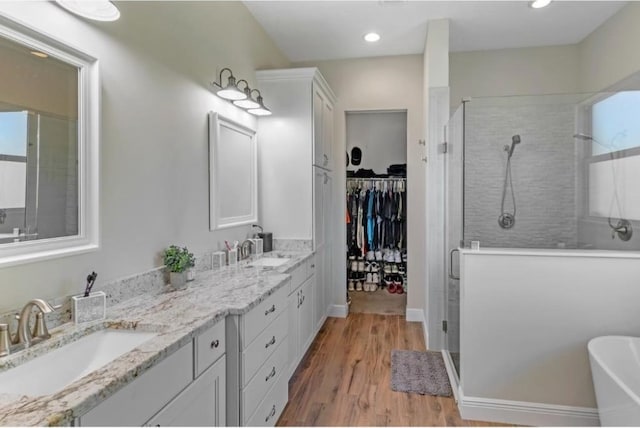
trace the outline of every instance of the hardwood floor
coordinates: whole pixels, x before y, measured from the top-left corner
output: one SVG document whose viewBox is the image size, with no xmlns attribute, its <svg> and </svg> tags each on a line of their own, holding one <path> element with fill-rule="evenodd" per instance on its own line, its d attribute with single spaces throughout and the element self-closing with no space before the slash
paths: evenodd
<svg viewBox="0 0 640 428">
<path fill-rule="evenodd" d="M 348 312 L 352 314 L 359 313 L 364 313 L 390 315 L 404 315 L 406 311 L 406 301 L 407 297 L 406 293 L 400 294 L 391 294 L 385 289 L 380 288 L 374 292 L 356 291 L 348 293 L 351 298 L 351 304 Z"/>
<path fill-rule="evenodd" d="M 453 398 L 426 396 L 392 391 L 390 387 L 390 358 L 392 349 L 425 350 L 421 323 L 405 323 L 404 316 L 357 313 L 350 314 L 348 318 L 328 318 L 291 380 L 289 386 L 289 402 L 278 421 L 277 426 L 489 426 L 494 424 L 461 419 Z"/>
</svg>

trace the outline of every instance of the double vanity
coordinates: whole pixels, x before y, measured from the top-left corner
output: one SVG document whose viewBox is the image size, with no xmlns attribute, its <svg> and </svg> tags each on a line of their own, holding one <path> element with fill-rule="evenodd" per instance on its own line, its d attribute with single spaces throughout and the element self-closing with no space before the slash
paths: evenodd
<svg viewBox="0 0 640 428">
<path fill-rule="evenodd" d="M 51 338 L 26 349 L 0 359 L 0 425 L 156 426 L 169 425 L 192 426 L 201 425 L 274 426 L 288 400 L 288 381 L 327 315 L 313 303 L 316 294 L 323 293 L 322 287 L 316 287 L 314 254 L 310 251 L 280 252 L 278 257 L 260 258 L 232 267 L 225 267 L 203 272 L 184 290 L 174 291 L 168 288 L 139 295 L 108 308 L 106 320 L 82 325 L 67 323 L 51 330 Z"/>
</svg>

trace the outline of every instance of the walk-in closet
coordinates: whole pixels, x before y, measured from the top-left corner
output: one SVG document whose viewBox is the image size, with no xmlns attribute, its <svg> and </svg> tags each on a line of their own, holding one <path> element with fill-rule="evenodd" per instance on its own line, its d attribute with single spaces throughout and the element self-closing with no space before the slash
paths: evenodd
<svg viewBox="0 0 640 428">
<path fill-rule="evenodd" d="M 406 165 L 407 117 L 406 111 L 355 111 L 346 113 L 346 147 L 347 151 L 346 180 L 346 234 L 347 280 L 346 287 L 350 313 L 404 314 L 406 309 L 407 275 L 407 185 Z"/>
</svg>

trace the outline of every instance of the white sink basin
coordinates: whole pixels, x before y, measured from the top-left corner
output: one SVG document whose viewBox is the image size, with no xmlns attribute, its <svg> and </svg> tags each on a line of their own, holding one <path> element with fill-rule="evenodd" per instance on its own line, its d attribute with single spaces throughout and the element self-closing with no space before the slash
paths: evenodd
<svg viewBox="0 0 640 428">
<path fill-rule="evenodd" d="M 118 330 L 104 329 L 88 335 L 9 370 L 0 373 L 0 393 L 34 396 L 48 395 L 58 392 L 75 381 L 98 369 L 157 335 L 156 333 L 141 332 L 128 330 Z"/>
<path fill-rule="evenodd" d="M 588 344 L 589 355 L 601 426 L 640 426 L 640 338 L 624 336 L 605 336 L 592 339 Z"/>
<path fill-rule="evenodd" d="M 280 266 L 286 263 L 291 259 L 287 258 L 277 258 L 263 257 L 249 264 L 249 266 L 260 267 L 275 267 Z"/>
</svg>

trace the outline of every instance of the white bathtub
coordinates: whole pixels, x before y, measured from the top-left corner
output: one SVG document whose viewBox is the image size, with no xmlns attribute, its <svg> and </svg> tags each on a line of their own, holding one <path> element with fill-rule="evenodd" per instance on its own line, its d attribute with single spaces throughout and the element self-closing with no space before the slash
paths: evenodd
<svg viewBox="0 0 640 428">
<path fill-rule="evenodd" d="M 589 356 L 600 421 L 602 426 L 640 426 L 640 338 L 625 336 L 605 336 L 592 339 L 588 344 Z"/>
</svg>

